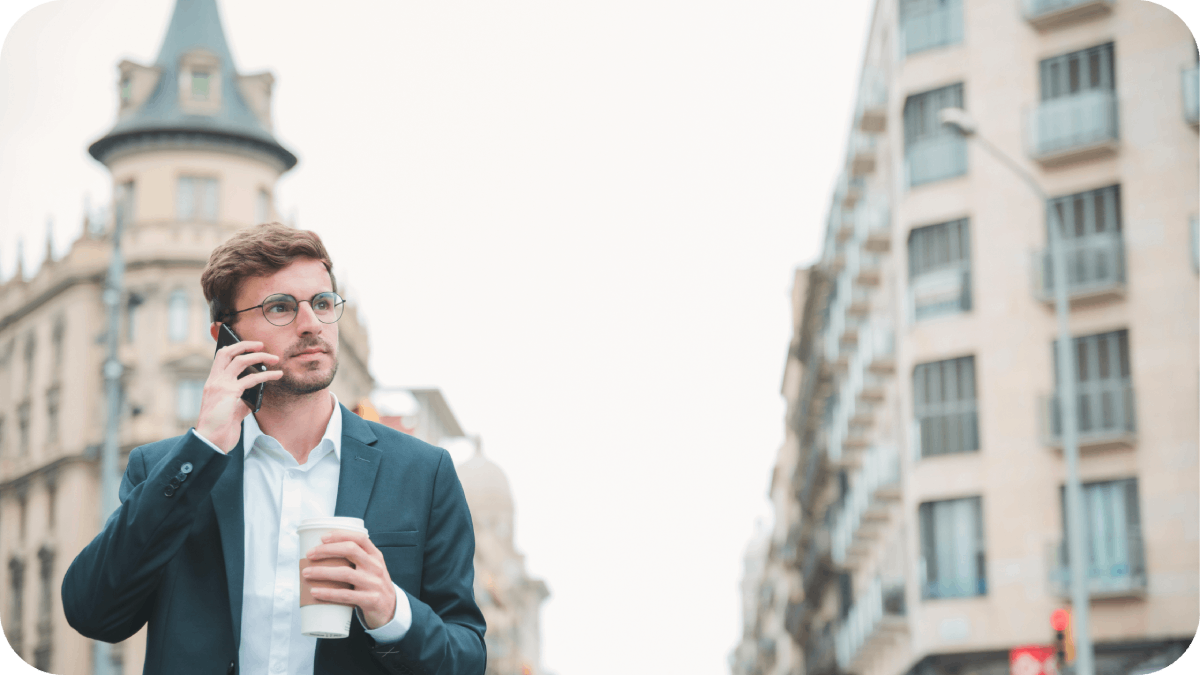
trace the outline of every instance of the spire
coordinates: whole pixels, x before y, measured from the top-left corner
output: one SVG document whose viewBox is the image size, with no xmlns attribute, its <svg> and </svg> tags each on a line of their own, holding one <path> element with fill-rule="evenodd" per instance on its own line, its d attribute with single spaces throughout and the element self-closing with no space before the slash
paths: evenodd
<svg viewBox="0 0 1200 675">
<path fill-rule="evenodd" d="M 221 22 L 216 0 L 176 0 L 174 11 L 154 66 L 155 75 L 142 73 L 148 69 L 131 64 L 122 63 L 123 77 L 126 65 L 131 65 L 130 77 L 140 78 L 144 74 L 153 88 L 145 99 L 133 101 L 108 133 L 89 147 L 89 154 L 102 163 L 122 149 L 161 147 L 224 147 L 243 151 L 248 148 L 264 153 L 285 171 L 297 163 L 295 155 L 279 144 L 268 128 L 247 103 Z M 202 82 L 196 83 L 196 73 L 203 73 Z M 257 96 L 269 99 L 269 93 L 260 92 Z M 130 92 L 138 87 L 130 84 Z M 180 79 L 190 73 L 193 77 Z"/>
<path fill-rule="evenodd" d="M 54 226 L 53 216 L 48 216 L 46 226 L 46 239 L 44 255 L 44 263 L 54 263 L 53 252 L 53 224 Z"/>
</svg>

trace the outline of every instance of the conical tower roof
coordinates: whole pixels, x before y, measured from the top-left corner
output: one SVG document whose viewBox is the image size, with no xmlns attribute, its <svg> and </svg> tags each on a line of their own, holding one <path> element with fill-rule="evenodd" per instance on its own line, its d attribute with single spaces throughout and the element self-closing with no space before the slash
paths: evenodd
<svg viewBox="0 0 1200 675">
<path fill-rule="evenodd" d="M 215 0 L 176 0 L 174 11 L 155 65 L 160 72 L 155 88 L 143 104 L 119 120 L 109 132 L 89 147 L 89 154 L 102 163 L 114 150 L 136 146 L 153 146 L 164 142 L 174 145 L 218 145 L 251 146 L 270 155 L 280 162 L 285 171 L 298 163 L 295 155 L 282 146 L 248 106 L 238 87 L 238 75 L 223 29 Z M 219 64 L 219 108 L 206 114 L 188 110 L 181 104 L 180 77 L 182 57 L 199 48 L 216 57 Z"/>
</svg>

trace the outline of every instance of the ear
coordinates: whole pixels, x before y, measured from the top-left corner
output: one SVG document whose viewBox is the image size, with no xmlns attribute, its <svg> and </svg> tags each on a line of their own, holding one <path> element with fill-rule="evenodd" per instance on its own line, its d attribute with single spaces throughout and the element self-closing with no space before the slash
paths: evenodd
<svg viewBox="0 0 1200 675">
<path fill-rule="evenodd" d="M 218 336 L 220 323 L 214 321 L 210 326 L 210 334 L 214 341 L 218 340 Z"/>
</svg>

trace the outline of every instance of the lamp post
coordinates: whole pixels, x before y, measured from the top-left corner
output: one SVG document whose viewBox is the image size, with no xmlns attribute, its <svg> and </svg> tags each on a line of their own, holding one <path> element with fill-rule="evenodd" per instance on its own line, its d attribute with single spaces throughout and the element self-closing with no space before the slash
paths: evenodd
<svg viewBox="0 0 1200 675">
<path fill-rule="evenodd" d="M 1083 502 L 1078 470 L 1078 446 L 1074 362 L 1072 358 L 1065 246 L 1057 211 L 1049 207 L 1049 247 L 1052 260 L 1054 293 L 1058 332 L 1056 343 L 1058 391 L 1058 401 L 1061 418 L 1063 449 L 1067 467 L 1066 496 L 1068 552 L 1077 660 L 1076 675 L 1094 675 L 1094 656 L 1089 627 L 1089 600 L 1087 586 L 1084 541 Z M 959 108 L 945 108 L 938 113 L 941 124 L 969 140 L 974 140 L 1027 184 L 1038 198 L 1044 208 L 1048 206 L 1048 197 L 1036 179 L 1013 159 L 977 133 L 977 128 L 969 113 Z"/>
</svg>

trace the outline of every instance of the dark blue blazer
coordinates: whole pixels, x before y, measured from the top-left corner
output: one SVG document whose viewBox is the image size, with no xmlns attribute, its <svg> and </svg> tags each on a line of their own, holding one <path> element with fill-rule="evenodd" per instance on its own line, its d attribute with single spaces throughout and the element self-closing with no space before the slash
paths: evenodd
<svg viewBox="0 0 1200 675">
<path fill-rule="evenodd" d="M 130 453 L 119 494 L 122 504 L 68 568 L 62 584 L 62 599 L 68 624 L 87 637 L 108 642 L 123 641 L 149 623 L 144 674 L 225 675 L 236 673 L 241 630 L 244 557 L 243 473 L 244 453 L 241 440 L 229 454 L 221 455 L 190 433 L 136 448 Z M 398 644 L 376 644 L 355 619 L 348 639 L 317 641 L 314 674 L 338 675 L 369 673 L 481 675 L 485 670 L 484 619 L 473 597 L 474 534 L 466 499 L 448 452 L 354 414 L 342 406 L 343 432 L 335 515 L 361 518 L 386 562 L 391 578 L 406 594 L 412 609 L 412 627 Z M 193 466 L 177 489 L 169 484 L 188 462 Z"/>
</svg>

